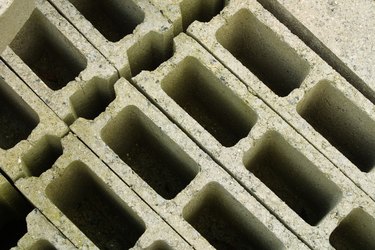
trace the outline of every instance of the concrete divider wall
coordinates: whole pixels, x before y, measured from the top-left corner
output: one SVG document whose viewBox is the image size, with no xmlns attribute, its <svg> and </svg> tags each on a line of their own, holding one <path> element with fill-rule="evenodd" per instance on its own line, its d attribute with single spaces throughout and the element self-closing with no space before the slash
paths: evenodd
<svg viewBox="0 0 375 250">
<path fill-rule="evenodd" d="M 264 249 L 373 249 L 375 229 L 374 179 L 375 113 L 374 105 L 255 0 L 177 0 L 96 0 L 36 0 L 35 9 L 1 56 L 0 67 L 0 170 L 0 213 L 6 215 L 0 224 L 2 246 L 15 249 Z"/>
</svg>

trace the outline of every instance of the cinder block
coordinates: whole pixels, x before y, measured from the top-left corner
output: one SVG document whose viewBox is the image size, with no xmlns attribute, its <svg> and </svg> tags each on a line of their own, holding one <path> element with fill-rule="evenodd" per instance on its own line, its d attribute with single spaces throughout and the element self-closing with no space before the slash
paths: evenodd
<svg viewBox="0 0 375 250">
<path fill-rule="evenodd" d="M 78 249 L 98 249 L 108 248 L 113 249 L 126 248 L 144 249 L 158 242 L 176 249 L 190 249 L 189 245 L 171 228 L 98 158 L 81 142 L 72 133 L 62 139 L 63 154 L 57 161 L 53 168 L 43 173 L 39 178 L 33 177 L 21 178 L 15 183 L 19 189 Z"/>
<path fill-rule="evenodd" d="M 117 72 L 110 64 L 81 34 L 46 1 L 38 0 L 34 11 L 29 19 L 3 54 L 2 57 L 7 63 L 34 91 L 56 114 L 70 125 L 78 117 L 84 117 L 92 119 L 99 113 L 104 110 L 106 106 L 113 98 L 113 84 L 118 77 Z"/>
<path fill-rule="evenodd" d="M 220 13 L 221 10 L 228 4 L 229 0 L 208 0 L 204 1 L 194 0 L 149 0 L 153 4 L 170 20 L 174 27 L 174 31 L 175 35 L 185 31 L 191 23 L 195 21 L 207 22 L 213 17 Z"/>
<path fill-rule="evenodd" d="M 229 249 L 236 249 L 250 246 L 256 249 L 267 248 L 280 248 L 303 249 L 307 247 L 235 180 L 219 166 L 205 153 L 185 134 L 129 83 L 123 77 L 115 84 L 116 98 L 105 111 L 93 122 L 83 119 L 79 119 L 70 127 L 104 162 L 196 249 L 209 249 L 213 247 Z"/>
<path fill-rule="evenodd" d="M 13 39 L 14 37 L 24 24 L 29 17 L 35 7 L 34 0 L 5 0 L 1 2 L 0 9 L 0 28 L 2 35 L 0 41 L 0 54 Z"/>
<path fill-rule="evenodd" d="M 0 60 L 0 98 L 2 103 L 0 110 L 0 167 L 13 181 L 23 176 L 36 175 L 45 170 L 48 166 L 47 159 L 43 159 L 44 151 L 58 147 L 58 141 L 69 129 L 32 91 Z M 47 163 L 43 165 L 38 165 L 41 163 Z"/>
<path fill-rule="evenodd" d="M 25 216 L 32 210 L 32 207 L 12 185 L 4 176 L 0 174 L 0 212 L 1 216 L 0 225 L 0 231 L 1 235 L 0 240 L 0 244 L 2 249 L 8 249 L 17 245 L 17 242 L 27 231 Z"/>
<path fill-rule="evenodd" d="M 171 56 L 172 48 L 173 28 L 166 18 L 147 0 L 129 0 L 125 1 L 117 0 L 82 1 L 74 0 L 50 0 L 56 7 L 117 69 L 123 77 L 129 78 L 136 75 L 143 70 L 152 70 L 165 60 Z"/>
<path fill-rule="evenodd" d="M 49 222 L 36 208 L 31 213 L 27 215 L 26 219 L 27 225 L 27 232 L 18 242 L 17 246 L 11 249 L 16 250 L 28 249 L 32 250 L 49 249 L 63 249 L 72 250 L 77 248 Z"/>
<path fill-rule="evenodd" d="M 330 248 L 329 236 L 342 219 L 355 207 L 360 206 L 371 215 L 375 216 L 375 208 L 373 200 L 359 188 L 325 157 L 261 100 L 252 94 L 253 90 L 244 84 L 193 39 L 184 34 L 181 34 L 174 39 L 175 55 L 153 72 L 144 72 L 133 78 L 133 82 L 172 120 L 234 177 L 255 197 L 291 229 L 299 237 L 312 248 L 321 249 Z"/>
<path fill-rule="evenodd" d="M 252 0 L 242 1 L 233 0 L 229 3 L 222 13 L 207 24 L 196 22 L 189 27 L 188 32 L 201 43 L 232 72 L 240 79 L 258 96 L 278 113 L 311 143 L 368 194 L 375 199 L 375 172 L 371 171 L 375 165 L 375 158 L 372 150 L 375 146 L 375 106 L 319 57 L 296 36 L 292 33 L 258 3 Z"/>
</svg>

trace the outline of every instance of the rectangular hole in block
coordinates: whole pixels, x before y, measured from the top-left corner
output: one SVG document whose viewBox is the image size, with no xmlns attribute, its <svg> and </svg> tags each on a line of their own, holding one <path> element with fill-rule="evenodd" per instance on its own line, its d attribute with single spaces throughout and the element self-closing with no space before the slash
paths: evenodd
<svg viewBox="0 0 375 250">
<path fill-rule="evenodd" d="M 309 66 L 308 62 L 300 57 L 295 50 L 283 41 L 268 27 L 259 21 L 249 10 L 242 9 L 228 20 L 227 24 L 218 30 L 216 34 L 216 38 L 221 45 L 226 49 L 271 89 L 275 93 L 280 96 L 286 96 L 294 89 L 299 88 L 309 71 Z"/>
<path fill-rule="evenodd" d="M 127 51 L 128 58 L 130 66 L 131 74 L 133 77 L 139 74 L 143 70 L 153 71 L 161 64 L 165 61 L 172 57 L 174 52 L 173 47 L 173 41 L 165 38 L 163 34 L 161 34 L 154 32 L 150 32 L 142 38 L 134 45 Z"/>
<path fill-rule="evenodd" d="M 252 110 L 238 97 L 232 92 L 209 70 L 205 67 L 196 58 L 188 57 L 177 65 L 175 70 L 173 71 L 162 80 L 161 86 L 163 90 L 203 127 L 223 145 L 227 147 L 233 146 L 241 139 L 247 136 L 257 119 L 256 113 Z"/>
<path fill-rule="evenodd" d="M 148 118 L 135 106 L 129 106 L 124 109 L 103 128 L 101 135 L 105 143 L 146 182 L 160 195 L 166 199 L 172 199 L 190 183 L 194 178 L 199 170 L 198 165 L 174 142 L 167 136 Z"/>
<path fill-rule="evenodd" d="M 172 250 L 174 249 L 170 247 L 165 241 L 159 240 L 157 241 L 156 241 L 150 246 L 145 249 L 147 250 Z"/>
<path fill-rule="evenodd" d="M 352 210 L 348 216 L 342 220 L 338 226 L 331 234 L 329 239 L 330 243 L 335 249 L 340 250 L 356 249 L 359 250 L 371 250 L 375 249 L 375 219 L 362 209 L 357 207 L 356 209 Z"/>
<path fill-rule="evenodd" d="M 9 182 L 5 181 L 3 176 L 0 176 L 0 218 L 0 249 L 9 249 L 17 245 L 18 240 L 24 236 L 27 232 L 27 226 L 26 219 L 26 215 L 32 211 L 32 207 L 24 197 L 19 193 L 15 189 Z"/>
<path fill-rule="evenodd" d="M 46 191 L 47 197 L 87 236 L 99 249 L 127 249 L 133 247 L 145 230 L 145 226 L 143 222 L 114 192 L 103 182 L 83 163 L 79 161 L 74 161 L 65 170 L 61 176 L 55 179 L 47 186 Z"/>
<path fill-rule="evenodd" d="M 281 135 L 274 131 L 270 131 L 263 136 L 250 151 L 245 154 L 243 160 L 245 167 L 258 178 L 303 219 L 308 223 L 313 226 L 317 225 L 336 205 L 342 197 L 342 193 L 335 183 L 330 180 L 311 162 L 301 153 L 290 145 Z"/>
<path fill-rule="evenodd" d="M 0 78 L 0 98 L 1 102 L 0 109 L 0 148 L 7 150 L 13 147 L 22 140 L 25 140 L 37 126 L 39 123 L 39 117 L 35 111 L 31 109 L 25 101 L 15 92 L 11 88 L 4 80 Z"/>
<path fill-rule="evenodd" d="M 323 80 L 318 83 L 311 91 L 307 93 L 304 99 L 297 105 L 297 112 L 316 130 L 322 135 L 335 147 L 363 172 L 369 172 L 375 167 L 375 156 L 374 152 L 375 144 L 375 121 L 371 119 L 368 115 L 348 99 L 342 92 L 337 89 L 328 81 Z"/>
<path fill-rule="evenodd" d="M 115 99 L 115 93 L 113 85 L 103 80 L 96 78 L 94 78 L 83 87 L 70 97 L 70 101 L 75 114 L 75 118 L 81 117 L 87 119 L 93 120 L 101 113 L 105 110 L 108 105 Z"/>
<path fill-rule="evenodd" d="M 87 64 L 86 59 L 60 32 L 56 27 L 52 25 L 46 17 L 38 10 L 34 10 L 31 16 L 10 45 L 12 49 L 48 87 L 53 90 L 58 90 L 64 87 L 68 82 L 72 81 L 85 69 Z"/>
<path fill-rule="evenodd" d="M 143 22 L 145 15 L 139 6 L 133 0 L 69 0 L 88 21 L 110 42 L 117 42 L 127 35 L 132 33 L 135 28 L 141 23 Z"/>
<path fill-rule="evenodd" d="M 57 250 L 49 241 L 45 240 L 38 240 L 37 242 L 33 244 L 31 248 L 28 250 Z"/>
<path fill-rule="evenodd" d="M 182 19 L 182 24 L 184 32 L 192 22 L 193 23 L 195 20 L 203 22 L 207 22 L 211 20 L 215 16 L 220 13 L 221 10 L 225 7 L 228 2 L 227 0 L 207 0 L 203 1 L 199 0 L 185 0 L 180 3 L 180 7 Z"/>
<path fill-rule="evenodd" d="M 213 246 L 217 249 L 285 249 L 281 241 L 264 225 L 246 209 L 220 185 L 216 183 L 209 183 L 193 198 L 183 210 L 183 218 L 190 224 Z"/>
<path fill-rule="evenodd" d="M 52 167 L 52 166 L 56 161 L 63 153 L 63 149 L 61 143 L 60 138 L 53 136 L 46 135 L 41 139 L 24 155 L 23 155 L 21 159 L 24 171 L 27 176 L 31 176 L 38 177 L 44 172 Z"/>
</svg>

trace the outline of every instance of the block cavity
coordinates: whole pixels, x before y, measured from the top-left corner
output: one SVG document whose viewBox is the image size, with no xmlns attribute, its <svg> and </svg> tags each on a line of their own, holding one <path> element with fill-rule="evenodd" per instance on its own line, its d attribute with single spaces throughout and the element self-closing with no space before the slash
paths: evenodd
<svg viewBox="0 0 375 250">
<path fill-rule="evenodd" d="M 145 226 L 142 220 L 124 203 L 113 193 L 108 188 L 82 161 L 74 161 L 67 167 L 62 176 L 54 180 L 47 186 L 46 191 L 47 197 L 77 226 L 95 245 L 101 249 L 127 249 L 133 247 L 145 230 Z"/>
<path fill-rule="evenodd" d="M 243 160 L 245 167 L 257 177 L 304 220 L 308 223 L 313 226 L 317 225 L 336 205 L 340 201 L 342 194 L 341 190 L 330 180 L 312 163 L 303 155 L 297 150 L 287 143 L 283 137 L 276 132 L 271 131 L 266 134 L 256 143 L 255 147 L 246 153 Z"/>
<path fill-rule="evenodd" d="M 240 99 L 221 83 L 219 79 L 197 59 L 192 57 L 187 57 L 177 65 L 175 69 L 164 78 L 161 84 L 162 89 L 180 106 L 224 146 L 229 147 L 233 146 L 241 139 L 247 136 L 257 119 L 256 113 L 252 110 Z"/>
<path fill-rule="evenodd" d="M 52 25 L 42 13 L 36 9 L 24 26 L 10 45 L 11 48 L 51 90 L 58 90 L 62 88 L 68 83 L 76 78 L 87 66 L 86 58 L 58 31 L 56 27 Z"/>
<path fill-rule="evenodd" d="M 255 217 L 251 214 L 221 186 L 216 183 L 209 183 L 196 195 L 183 210 L 183 217 L 213 246 L 217 249 L 284 249 L 284 246 L 276 236 L 271 232 Z"/>
<path fill-rule="evenodd" d="M 191 182 L 199 171 L 197 164 L 179 147 L 172 140 L 162 133 L 160 129 L 135 106 L 129 106 L 125 108 L 102 129 L 101 135 L 105 143 L 126 163 L 144 180 L 160 195 L 166 199 L 172 199 Z"/>
<path fill-rule="evenodd" d="M 309 66 L 308 62 L 299 56 L 296 51 L 283 41 L 267 26 L 261 22 L 247 9 L 242 9 L 229 19 L 227 23 L 217 31 L 216 36 L 217 41 L 254 74 L 277 95 L 283 97 L 288 95 L 293 90 L 299 87 L 309 72 Z"/>
<path fill-rule="evenodd" d="M 297 106 L 297 112 L 316 130 L 322 135 L 335 147 L 363 172 L 369 172 L 375 167 L 375 156 L 374 152 L 375 144 L 375 121 L 370 118 L 367 114 L 348 99 L 342 92 L 337 89 L 328 81 L 323 80 L 318 83 L 305 97 Z"/>
</svg>

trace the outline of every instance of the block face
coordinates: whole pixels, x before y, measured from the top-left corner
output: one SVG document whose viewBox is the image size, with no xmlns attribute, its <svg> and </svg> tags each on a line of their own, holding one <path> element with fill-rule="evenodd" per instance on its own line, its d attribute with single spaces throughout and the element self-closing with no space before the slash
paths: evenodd
<svg viewBox="0 0 375 250">
<path fill-rule="evenodd" d="M 131 106 L 124 109 L 101 130 L 102 138 L 122 160 L 126 163 L 159 194 L 166 199 L 172 199 L 191 182 L 199 171 L 198 167 L 174 142 L 161 132 L 159 128 L 154 124 L 136 107 Z"/>
<path fill-rule="evenodd" d="M 328 81 L 323 80 L 315 86 L 297 106 L 298 113 L 334 146 L 359 168 L 362 172 L 369 172 L 375 167 L 375 157 L 373 150 L 375 147 L 375 121 L 370 118 L 367 114 L 347 98 L 341 91 L 336 88 Z"/>
<path fill-rule="evenodd" d="M 204 237 L 217 249 L 283 249 L 284 247 L 282 243 L 262 224 L 252 215 L 247 212 L 237 200 L 233 197 L 222 187 L 216 183 L 209 183 L 193 198 L 183 210 L 184 218 Z"/>
<path fill-rule="evenodd" d="M 194 57 L 187 57 L 171 72 L 164 78 L 161 84 L 162 89 L 191 116 L 223 145 L 227 147 L 233 146 L 241 139 L 247 136 L 256 121 L 256 113 L 248 109 L 244 103 L 219 83 L 220 80 L 210 71 L 206 68 Z"/>
<path fill-rule="evenodd" d="M 39 117 L 35 111 L 15 92 L 9 86 L 4 80 L 5 79 L 0 79 L 0 99 L 2 100 L 2 104 L 0 108 L 0 147 L 5 150 L 11 149 L 22 140 L 27 139 L 31 133 L 39 123 L 40 121 Z"/>
<path fill-rule="evenodd" d="M 330 242 L 333 247 L 338 250 L 345 249 L 361 249 L 365 250 L 374 249 L 375 245 L 374 239 L 373 237 L 375 233 L 375 219 L 365 211 L 360 208 L 354 208 L 349 214 L 338 226 L 332 233 L 330 236 Z"/>
<path fill-rule="evenodd" d="M 317 225 L 322 218 L 334 208 L 340 201 L 342 194 L 341 190 L 331 181 L 324 176 L 313 163 L 286 142 L 280 134 L 271 131 L 266 133 L 255 145 L 251 150 L 244 155 L 244 166 L 252 173 L 256 176 L 301 217 L 312 226 Z"/>
<path fill-rule="evenodd" d="M 79 161 L 74 161 L 67 167 L 62 176 L 52 182 L 47 186 L 46 191 L 47 197 L 84 233 L 94 242 L 96 246 L 102 249 L 110 249 L 131 248 L 136 242 L 145 230 L 145 226 L 141 219 L 135 215 L 133 211 L 125 204 L 118 202 L 118 197 L 105 188 L 106 184 L 99 180 L 97 176 L 89 170 L 85 164 Z"/>
<path fill-rule="evenodd" d="M 79 0 L 69 0 L 82 14 L 106 39 L 112 42 L 117 42 L 127 35 L 132 33 L 138 24 L 142 23 L 144 19 L 144 12 L 131 0 L 124 1 L 114 0 L 107 1 L 103 0 L 87 0 L 83 1 Z"/>
<path fill-rule="evenodd" d="M 216 33 L 216 38 L 221 45 L 226 49 L 275 93 L 279 96 L 287 96 L 294 89 L 299 88 L 309 71 L 309 66 L 308 62 L 299 56 L 289 45 L 284 42 L 268 27 L 259 21 L 249 10 L 241 9 L 228 19 L 228 23 L 220 28 Z"/>
</svg>

